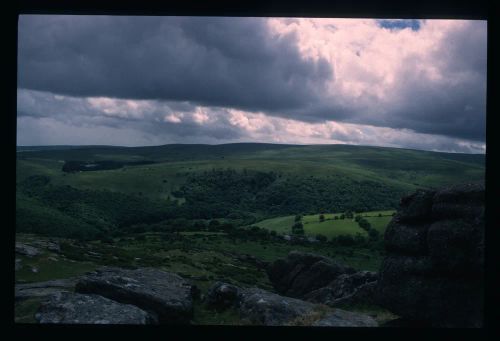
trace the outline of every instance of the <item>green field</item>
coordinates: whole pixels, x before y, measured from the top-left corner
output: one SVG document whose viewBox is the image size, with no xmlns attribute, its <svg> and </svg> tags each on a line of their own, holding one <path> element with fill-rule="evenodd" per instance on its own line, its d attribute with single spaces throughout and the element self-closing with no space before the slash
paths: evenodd
<svg viewBox="0 0 500 341">
<path fill-rule="evenodd" d="M 340 217 L 341 213 L 324 213 L 325 221 L 319 222 L 319 214 L 309 215 L 302 216 L 302 221 L 305 235 L 314 236 L 321 234 L 329 238 L 335 237 L 341 235 L 350 235 L 354 236 L 358 233 L 367 237 L 367 232 L 359 227 L 358 223 L 353 219 L 339 219 L 335 220 L 334 216 Z M 273 231 L 279 234 L 292 234 L 292 226 L 295 222 L 295 216 L 287 216 L 268 219 L 255 223 L 254 225 Z M 356 213 L 366 218 L 374 228 L 383 234 L 387 225 L 392 218 L 393 210 L 386 210 L 384 211 L 375 211 Z M 377 216 L 381 213 L 381 217 Z"/>
</svg>

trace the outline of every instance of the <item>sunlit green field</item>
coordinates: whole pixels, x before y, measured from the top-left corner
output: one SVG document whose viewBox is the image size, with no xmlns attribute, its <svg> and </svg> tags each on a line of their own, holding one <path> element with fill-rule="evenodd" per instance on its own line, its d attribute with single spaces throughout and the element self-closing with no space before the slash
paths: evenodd
<svg viewBox="0 0 500 341">
<path fill-rule="evenodd" d="M 310 215 L 306 215 L 302 217 L 302 221 L 305 234 L 311 236 L 315 236 L 320 233 L 328 238 L 335 237 L 339 235 L 350 235 L 354 236 L 358 233 L 366 237 L 367 235 L 366 231 L 360 228 L 355 219 L 340 219 L 341 213 L 324 213 L 325 221 L 321 222 L 319 218 L 320 214 Z M 285 216 L 265 220 L 255 223 L 254 225 L 273 231 L 280 234 L 291 234 L 295 216 Z M 385 211 L 375 211 L 356 213 L 354 215 L 360 215 L 366 218 L 374 228 L 383 234 L 387 225 L 392 218 L 393 210 L 387 210 Z M 337 215 L 338 219 L 333 218 Z"/>
</svg>

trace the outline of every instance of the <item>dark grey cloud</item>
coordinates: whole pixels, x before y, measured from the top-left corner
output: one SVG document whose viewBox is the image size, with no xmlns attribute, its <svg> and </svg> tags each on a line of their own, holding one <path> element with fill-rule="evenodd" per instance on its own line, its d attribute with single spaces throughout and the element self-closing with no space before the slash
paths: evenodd
<svg viewBox="0 0 500 341">
<path fill-rule="evenodd" d="M 178 100 L 206 105 L 241 108 L 247 110 L 276 110 L 301 109 L 307 105 L 321 100 L 324 83 L 333 77 L 333 70 L 325 60 L 316 61 L 303 59 L 298 52 L 295 35 L 273 36 L 262 18 L 154 17 L 141 17 L 21 16 L 19 23 L 19 87 L 82 97 L 91 96 L 103 96 L 120 98 Z"/>
<path fill-rule="evenodd" d="M 216 115 L 218 122 L 205 125 L 184 121 L 181 126 L 164 120 L 165 115 L 177 112 L 193 113 L 199 105 L 219 110 L 233 108 L 311 123 L 334 121 L 411 130 L 417 133 L 433 134 L 481 142 L 485 140 L 486 86 L 486 22 L 469 22 L 454 30 L 450 30 L 428 60 L 423 61 L 417 56 L 406 56 L 396 77 L 396 83 L 382 100 L 369 91 L 357 98 L 336 91 L 338 83 L 332 65 L 324 59 L 307 59 L 299 52 L 297 36 L 293 33 L 275 35 L 262 18 L 57 16 L 22 16 L 19 21 L 18 86 L 22 89 L 36 90 L 29 96 L 21 92 L 22 107 L 18 111 L 19 116 L 55 117 L 71 125 L 103 125 L 118 129 L 122 123 L 153 134 L 217 139 L 239 139 L 246 135 L 229 124 L 222 111 Z M 131 110 L 122 104 L 113 112 L 100 111 L 77 99 L 95 96 L 115 98 L 155 100 L 151 107 Z M 419 70 L 422 62 L 434 64 L 444 78 L 435 80 Z M 378 80 L 374 73 L 367 72 L 358 78 L 376 87 Z M 54 93 L 75 97 L 66 101 L 56 101 Z M 334 34 L 342 27 L 329 25 Z M 297 24 L 297 19 L 285 19 L 290 23 Z M 343 136 L 345 142 L 353 137 Z M 425 21 L 418 29 L 425 29 Z"/>
</svg>

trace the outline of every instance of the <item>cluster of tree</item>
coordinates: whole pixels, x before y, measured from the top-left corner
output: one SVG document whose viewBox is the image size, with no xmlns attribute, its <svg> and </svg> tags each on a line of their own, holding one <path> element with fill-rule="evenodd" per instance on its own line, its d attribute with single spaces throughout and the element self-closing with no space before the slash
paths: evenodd
<svg viewBox="0 0 500 341">
<path fill-rule="evenodd" d="M 327 207 L 332 211 L 364 211 L 397 208 L 403 190 L 372 181 L 356 181 L 342 177 L 338 177 L 331 179 L 300 176 L 280 176 L 274 172 L 245 171 L 241 172 L 231 169 L 219 170 L 215 169 L 201 173 L 193 173 L 188 176 L 185 184 L 173 194 L 177 197 L 182 197 L 186 199 L 184 206 L 189 208 L 191 218 L 202 219 L 222 218 L 236 211 L 253 215 L 257 213 L 268 217 L 293 214 L 299 212 L 313 214 Z"/>
<path fill-rule="evenodd" d="M 292 227 L 292 234 L 297 235 L 304 235 L 304 231 L 302 222 L 298 221 L 300 222 L 293 223 L 295 224 Z"/>
<path fill-rule="evenodd" d="M 355 221 L 358 223 L 359 227 L 363 229 L 368 233 L 370 240 L 376 240 L 379 238 L 379 234 L 378 230 L 374 229 L 368 221 L 363 217 L 359 215 L 355 216 Z"/>
<path fill-rule="evenodd" d="M 175 217 L 175 206 L 132 195 L 104 190 L 83 190 L 68 186 L 52 185 L 48 176 L 33 176 L 26 179 L 18 184 L 16 196 L 17 200 L 16 213 L 16 230 L 23 232 L 34 232 L 57 236 L 84 239 L 97 239 L 119 229 L 124 229 L 130 225 L 142 223 L 148 224 Z"/>
</svg>

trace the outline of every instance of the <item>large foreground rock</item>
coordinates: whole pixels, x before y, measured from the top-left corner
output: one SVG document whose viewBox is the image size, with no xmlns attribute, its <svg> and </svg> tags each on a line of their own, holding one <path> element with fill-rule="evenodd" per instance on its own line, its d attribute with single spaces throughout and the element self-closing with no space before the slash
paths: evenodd
<svg viewBox="0 0 500 341">
<path fill-rule="evenodd" d="M 375 304 L 374 297 L 377 284 L 377 273 L 368 271 L 360 271 L 352 274 L 344 274 L 339 276 L 327 286 L 313 291 L 305 295 L 304 299 L 313 302 L 325 304 L 333 307 L 343 305 L 366 304 Z"/>
<path fill-rule="evenodd" d="M 32 298 L 41 298 L 49 296 L 52 294 L 60 292 L 72 292 L 74 289 L 77 280 L 73 278 L 68 279 L 61 279 L 42 282 L 31 283 L 21 284 L 15 284 L 15 297 L 16 301 Z"/>
<path fill-rule="evenodd" d="M 39 323 L 74 324 L 146 324 L 151 322 L 151 318 L 148 313 L 132 305 L 118 303 L 98 295 L 87 295 L 63 292 L 52 294 L 47 302 L 43 302 L 35 316 Z"/>
<path fill-rule="evenodd" d="M 261 289 L 253 288 L 241 291 L 240 315 L 244 318 L 246 318 L 256 324 L 270 326 L 276 326 L 285 325 L 299 317 L 310 314 L 314 311 L 315 305 L 309 302 L 297 299 L 277 295 Z"/>
<path fill-rule="evenodd" d="M 322 318 L 312 324 L 312 326 L 337 327 L 377 327 L 378 325 L 376 321 L 371 317 L 367 315 L 363 314 L 355 313 L 340 309 L 336 309 L 332 312 L 327 314 Z"/>
<path fill-rule="evenodd" d="M 251 321 L 253 324 L 271 326 L 300 325 L 330 326 L 335 327 L 350 326 L 354 327 L 377 326 L 376 321 L 369 316 L 338 309 L 332 309 L 328 307 L 298 299 L 279 295 L 268 291 L 257 288 L 252 288 L 244 289 L 225 283 L 217 282 L 209 289 L 206 300 L 206 303 L 223 310 L 223 307 L 233 307 L 238 309 L 241 318 Z"/>
<path fill-rule="evenodd" d="M 106 267 L 84 276 L 78 281 L 75 288 L 76 292 L 88 294 L 97 294 L 121 303 L 132 304 L 148 312 L 155 317 L 156 322 L 163 324 L 189 324 L 193 314 L 192 297 L 193 286 L 178 275 L 150 268 L 144 268 L 132 270 Z"/>
<path fill-rule="evenodd" d="M 326 257 L 320 255 L 295 251 L 291 251 L 285 259 L 279 259 L 268 266 L 267 273 L 277 292 L 284 295 L 292 297 L 302 297 L 308 293 L 326 286 L 341 275 L 354 273 L 355 269 Z"/>
<path fill-rule="evenodd" d="M 402 199 L 400 209 L 388 226 L 385 235 L 387 255 L 382 264 L 376 290 L 378 303 L 408 321 L 419 321 L 431 326 L 444 327 L 481 327 L 483 323 L 483 289 L 484 257 L 484 186 L 480 184 L 467 184 L 436 191 L 420 191 Z"/>
</svg>

